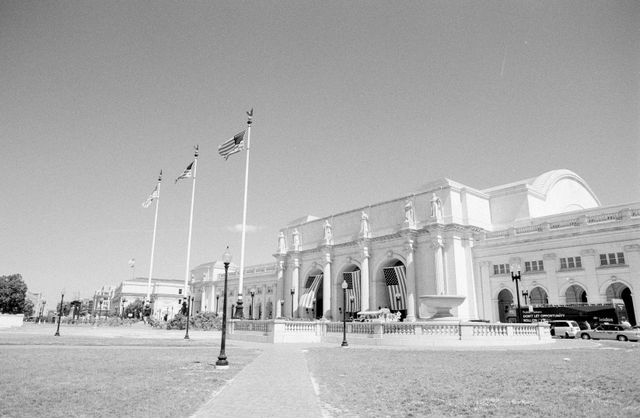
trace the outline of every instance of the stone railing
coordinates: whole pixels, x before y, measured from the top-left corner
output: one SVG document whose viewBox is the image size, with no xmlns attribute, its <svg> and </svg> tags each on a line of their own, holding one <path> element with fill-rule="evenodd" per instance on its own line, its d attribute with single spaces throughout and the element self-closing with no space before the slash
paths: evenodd
<svg viewBox="0 0 640 418">
<path fill-rule="evenodd" d="M 434 321 L 431 322 L 346 322 L 346 332 L 348 339 L 357 344 L 382 345 L 438 345 L 439 343 L 450 344 L 454 341 L 463 341 L 474 342 L 480 345 L 551 342 L 549 325 L 544 323 L 525 324 L 514 324 L 467 322 L 446 322 Z M 294 343 L 307 342 L 312 343 L 333 342 L 343 337 L 343 322 L 315 321 L 291 321 L 277 319 L 268 321 L 231 320 L 228 325 L 229 338 L 276 343 Z"/>
<path fill-rule="evenodd" d="M 593 225 L 606 223 L 619 222 L 640 217 L 640 207 L 625 205 L 621 205 L 616 207 L 598 208 L 582 211 L 582 215 L 571 217 L 571 214 L 561 215 L 556 215 L 534 219 L 532 224 L 513 227 L 506 229 L 486 232 L 483 237 L 488 240 L 497 239 L 503 239 L 508 237 L 550 231 L 555 231 L 570 228 L 578 228 L 587 225 Z"/>
</svg>

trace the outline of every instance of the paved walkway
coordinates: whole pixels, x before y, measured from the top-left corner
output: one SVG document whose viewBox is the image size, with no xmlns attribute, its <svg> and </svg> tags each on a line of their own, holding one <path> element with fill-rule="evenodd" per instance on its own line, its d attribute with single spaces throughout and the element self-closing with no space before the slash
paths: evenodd
<svg viewBox="0 0 640 418">
<path fill-rule="evenodd" d="M 322 417 L 321 404 L 314 388 L 304 356 L 305 345 L 297 345 L 281 344 L 275 345 L 265 344 L 263 353 L 239 372 L 237 376 L 192 416 L 198 418 L 231 415 L 242 417 Z"/>
</svg>

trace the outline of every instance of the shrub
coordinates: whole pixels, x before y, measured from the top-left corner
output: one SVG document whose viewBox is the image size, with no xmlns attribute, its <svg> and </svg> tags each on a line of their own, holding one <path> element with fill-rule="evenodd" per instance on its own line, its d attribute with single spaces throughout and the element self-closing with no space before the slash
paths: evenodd
<svg viewBox="0 0 640 418">
<path fill-rule="evenodd" d="M 221 318 L 214 313 L 210 312 L 203 312 L 191 317 L 189 324 L 190 329 L 209 330 L 221 330 Z M 168 330 L 175 329 L 181 330 L 186 329 L 186 316 L 179 313 L 168 322 L 166 327 Z"/>
</svg>

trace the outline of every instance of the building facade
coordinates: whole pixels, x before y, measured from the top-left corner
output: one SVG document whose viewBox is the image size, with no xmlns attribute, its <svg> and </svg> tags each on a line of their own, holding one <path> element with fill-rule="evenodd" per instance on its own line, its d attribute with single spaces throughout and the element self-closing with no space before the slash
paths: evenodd
<svg viewBox="0 0 640 418">
<path fill-rule="evenodd" d="M 520 288 L 534 304 L 605 303 L 615 298 L 624 300 L 632 324 L 638 323 L 637 292 L 640 287 L 640 203 L 603 207 L 584 180 L 570 170 L 554 170 L 533 178 L 480 190 L 446 179 L 429 183 L 418 192 L 395 199 L 321 218 L 308 216 L 297 220 L 280 230 L 274 263 L 245 269 L 244 294 L 245 317 L 249 316 L 252 289 L 254 296 L 252 316 L 260 318 L 279 316 L 336 320 L 342 317 L 342 306 L 350 314 L 387 307 L 400 312 L 406 321 L 435 319 L 442 311 L 441 301 L 453 301 L 448 308 L 453 316 L 465 320 L 505 321 L 504 307 L 513 304 L 517 294 L 510 272 L 512 268 L 521 271 Z M 198 266 L 193 272 L 190 286 L 199 310 L 221 310 L 219 303 L 224 275 L 223 264 L 216 262 Z M 234 266 L 229 278 L 229 304 L 233 304 L 237 295 L 237 273 Z"/>
</svg>

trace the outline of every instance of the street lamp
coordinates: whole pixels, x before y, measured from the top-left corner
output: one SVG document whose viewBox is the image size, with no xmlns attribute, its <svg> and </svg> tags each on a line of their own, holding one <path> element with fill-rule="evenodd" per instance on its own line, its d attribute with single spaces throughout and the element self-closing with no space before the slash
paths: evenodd
<svg viewBox="0 0 640 418">
<path fill-rule="evenodd" d="M 39 322 L 42 323 L 43 317 L 44 308 L 46 304 L 46 300 L 44 299 L 42 299 L 42 303 L 41 307 L 40 314 Z"/>
<path fill-rule="evenodd" d="M 59 312 L 58 319 L 57 329 L 55 334 L 53 335 L 56 336 L 60 336 L 59 329 L 60 329 L 60 325 L 61 317 L 63 312 L 63 308 L 64 292 L 64 288 L 61 293 L 61 299 Z"/>
<path fill-rule="evenodd" d="M 294 314 L 294 302 L 295 288 L 291 288 L 290 290 L 291 298 L 291 317 L 293 320 Z"/>
<path fill-rule="evenodd" d="M 218 291 L 216 294 L 216 307 L 215 311 L 216 315 L 217 316 L 219 309 L 219 300 L 220 294 Z"/>
<path fill-rule="evenodd" d="M 250 291 L 251 299 L 250 318 L 252 319 L 256 319 L 254 317 L 254 302 L 255 290 L 253 289 Z"/>
<path fill-rule="evenodd" d="M 122 309 L 121 318 L 124 319 L 125 315 L 125 308 L 126 298 L 123 298 L 122 301 Z"/>
<path fill-rule="evenodd" d="M 353 317 L 354 311 L 354 306 L 355 296 L 353 295 L 351 295 L 349 299 L 350 299 L 350 306 L 351 308 L 350 313 L 351 317 Z"/>
<path fill-rule="evenodd" d="M 515 269 L 514 271 L 514 267 L 512 264 L 510 267 L 511 276 L 516 285 L 516 294 L 518 310 L 517 313 L 517 317 L 518 323 L 522 323 L 521 310 L 520 300 L 519 285 L 518 283 L 521 279 L 520 265 L 517 266 L 517 273 Z"/>
<path fill-rule="evenodd" d="M 221 369 L 228 369 L 229 365 L 225 351 L 226 335 L 227 302 L 227 289 L 228 271 L 229 265 L 231 261 L 231 256 L 228 250 L 228 246 L 223 256 L 223 260 L 225 271 L 224 289 L 223 300 L 223 319 L 222 324 L 221 347 L 218 359 L 215 367 Z"/>
<path fill-rule="evenodd" d="M 346 291 L 348 287 L 346 280 L 343 280 L 341 287 L 342 287 L 343 291 L 343 307 L 342 311 L 343 315 L 343 340 L 341 346 L 344 347 L 348 346 L 348 344 L 346 338 Z"/>
<path fill-rule="evenodd" d="M 190 320 L 191 302 L 193 301 L 194 297 L 192 296 L 187 296 L 187 318 L 186 331 L 184 339 L 189 339 L 189 324 Z"/>
<path fill-rule="evenodd" d="M 529 295 L 528 291 L 523 289 L 522 294 L 525 299 L 525 305 L 528 305 L 527 299 Z"/>
</svg>

